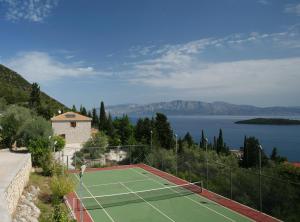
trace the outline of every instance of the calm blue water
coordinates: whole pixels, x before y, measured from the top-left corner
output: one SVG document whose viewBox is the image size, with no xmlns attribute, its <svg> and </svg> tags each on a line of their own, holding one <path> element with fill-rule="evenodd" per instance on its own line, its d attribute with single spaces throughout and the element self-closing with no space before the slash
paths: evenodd
<svg viewBox="0 0 300 222">
<path fill-rule="evenodd" d="M 249 119 L 256 117 L 242 116 L 167 116 L 176 134 L 182 137 L 189 131 L 197 143 L 200 138 L 202 129 L 204 130 L 209 140 L 212 141 L 214 136 L 218 136 L 220 127 L 223 131 L 224 142 L 232 149 L 237 149 L 243 145 L 244 136 L 254 136 L 258 138 L 266 153 L 270 154 L 273 147 L 277 147 L 279 154 L 287 157 L 291 161 L 296 161 L 300 162 L 300 125 L 294 126 L 281 126 L 257 125 L 235 124 L 234 121 Z M 285 118 L 300 119 L 300 117 L 296 116 L 292 117 L 283 117 Z M 130 119 L 136 123 L 137 118 L 133 117 Z"/>
</svg>

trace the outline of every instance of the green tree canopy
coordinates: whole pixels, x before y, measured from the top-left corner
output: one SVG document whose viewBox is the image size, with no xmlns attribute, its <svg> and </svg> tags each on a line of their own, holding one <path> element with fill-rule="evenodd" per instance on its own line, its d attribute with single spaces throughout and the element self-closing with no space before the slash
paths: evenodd
<svg viewBox="0 0 300 222">
<path fill-rule="evenodd" d="M 31 87 L 31 89 L 29 101 L 29 107 L 32 109 L 36 109 L 36 110 L 40 107 L 41 103 L 40 94 L 41 94 L 40 92 L 40 88 L 38 84 L 37 83 L 33 83 Z"/>
<path fill-rule="evenodd" d="M 80 114 L 86 116 L 87 116 L 87 111 L 85 107 L 81 105 L 80 108 Z"/>
<path fill-rule="evenodd" d="M 184 141 L 189 145 L 187 146 L 191 147 L 195 144 L 194 143 L 193 139 L 190 133 L 188 132 L 187 132 L 183 139 L 183 141 Z"/>
<path fill-rule="evenodd" d="M 27 146 L 28 146 L 31 140 L 36 140 L 40 138 L 47 138 L 53 134 L 51 124 L 43 118 L 38 116 L 39 117 L 34 117 L 25 121 L 22 125 L 18 131 L 17 136 L 18 140 L 20 141 L 22 145 Z"/>
<path fill-rule="evenodd" d="M 131 124 L 128 116 L 126 115 L 124 115 L 120 118 L 121 117 L 115 119 L 113 122 L 114 128 L 116 129 L 117 133 L 119 136 L 121 144 L 126 145 L 128 144 L 129 139 L 133 133 L 133 128 L 132 124 Z"/>
<path fill-rule="evenodd" d="M 99 126 L 99 118 L 95 107 L 94 109 L 93 107 L 92 112 L 92 125 L 94 128 L 98 128 Z"/>
<path fill-rule="evenodd" d="M 11 148 L 12 144 L 18 139 L 18 134 L 23 125 L 24 124 L 29 120 L 31 120 L 33 114 L 30 110 L 26 108 L 13 105 L 11 105 L 3 114 L 0 119 L 1 130 L 2 140 L 2 146 L 6 147 Z"/>
<path fill-rule="evenodd" d="M 145 118 L 139 118 L 136 124 L 135 129 L 135 137 L 137 141 L 146 144 L 150 144 L 151 142 L 151 137 L 152 125 L 152 121 L 147 117 Z"/>
<path fill-rule="evenodd" d="M 76 106 L 74 105 L 73 104 L 71 111 L 76 112 L 77 112 Z"/>
<path fill-rule="evenodd" d="M 245 146 L 243 149 L 243 155 L 242 162 L 242 166 L 246 168 L 257 167 L 259 166 L 259 153 L 261 152 L 262 161 L 262 165 L 265 165 L 267 160 L 267 158 L 263 150 L 260 150 L 259 146 L 260 144 L 258 139 L 254 137 L 248 137 L 250 138 L 246 138 L 245 145 Z"/>
<path fill-rule="evenodd" d="M 99 130 L 104 131 L 106 131 L 106 125 L 107 119 L 105 109 L 104 103 L 105 102 L 101 101 L 100 108 L 99 126 Z"/>
<path fill-rule="evenodd" d="M 206 144 L 205 137 L 206 139 L 205 135 L 204 130 L 201 130 L 201 135 L 200 144 L 199 144 L 201 148 L 203 148 L 204 150 L 205 146 L 205 142 Z"/>
<path fill-rule="evenodd" d="M 167 149 L 170 149 L 174 147 L 173 131 L 170 124 L 167 119 L 166 115 L 165 115 L 161 113 L 156 113 L 155 121 L 154 126 L 155 124 L 155 128 L 157 139 L 161 146 Z"/>
</svg>

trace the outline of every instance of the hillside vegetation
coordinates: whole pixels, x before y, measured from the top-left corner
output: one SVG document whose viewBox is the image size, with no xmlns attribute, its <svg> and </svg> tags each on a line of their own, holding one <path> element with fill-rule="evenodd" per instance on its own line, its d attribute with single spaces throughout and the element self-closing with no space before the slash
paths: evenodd
<svg viewBox="0 0 300 222">
<path fill-rule="evenodd" d="M 0 98 L 4 98 L 8 104 L 14 104 L 23 106 L 28 108 L 28 103 L 30 95 L 31 89 L 31 84 L 26 80 L 19 74 L 8 68 L 0 64 Z M 43 92 L 41 92 L 41 104 L 45 109 L 50 110 L 50 113 L 55 113 L 59 110 L 63 110 L 68 109 L 65 105 L 61 103 L 49 96 Z"/>
</svg>

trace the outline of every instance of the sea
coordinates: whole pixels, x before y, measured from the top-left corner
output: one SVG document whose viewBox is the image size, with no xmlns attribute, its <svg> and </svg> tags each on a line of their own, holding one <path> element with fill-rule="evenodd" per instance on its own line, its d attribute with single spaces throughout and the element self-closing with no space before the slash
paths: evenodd
<svg viewBox="0 0 300 222">
<path fill-rule="evenodd" d="M 168 116 L 168 119 L 174 131 L 179 137 L 183 137 L 188 132 L 192 135 L 195 141 L 199 142 L 201 135 L 201 130 L 204 130 L 205 134 L 210 142 L 213 141 L 213 137 L 219 135 L 219 129 L 222 129 L 224 141 L 231 149 L 239 149 L 243 146 L 244 136 L 248 137 L 252 136 L 257 137 L 266 154 L 270 155 L 273 147 L 276 147 L 279 155 L 287 157 L 290 162 L 300 162 L 300 125 L 286 125 L 282 126 L 272 125 L 259 125 L 235 124 L 236 121 L 250 119 L 258 117 L 252 116 Z M 296 119 L 300 120 L 300 116 L 269 116 L 265 118 L 281 118 Z M 134 124 L 137 121 L 138 117 L 129 117 Z"/>
</svg>

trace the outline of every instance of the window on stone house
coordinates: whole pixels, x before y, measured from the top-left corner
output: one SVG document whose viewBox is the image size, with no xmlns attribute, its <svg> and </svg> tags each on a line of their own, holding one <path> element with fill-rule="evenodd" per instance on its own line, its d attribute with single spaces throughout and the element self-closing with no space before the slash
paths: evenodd
<svg viewBox="0 0 300 222">
<path fill-rule="evenodd" d="M 70 122 L 70 126 L 74 128 L 76 127 L 76 122 Z"/>
</svg>

